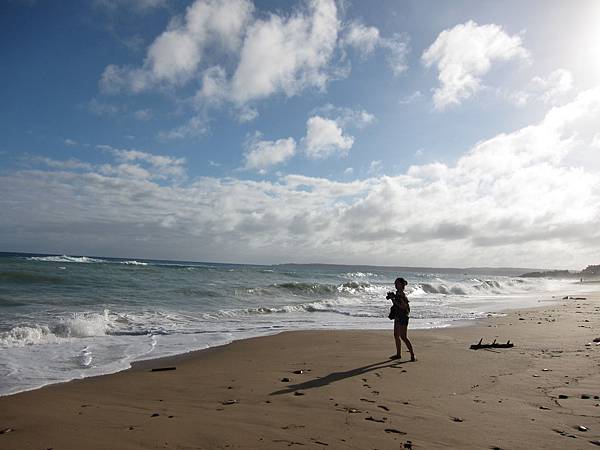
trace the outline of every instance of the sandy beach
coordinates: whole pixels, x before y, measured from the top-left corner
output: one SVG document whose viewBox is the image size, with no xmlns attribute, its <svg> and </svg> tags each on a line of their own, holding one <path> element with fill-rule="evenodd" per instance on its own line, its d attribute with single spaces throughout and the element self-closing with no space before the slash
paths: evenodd
<svg viewBox="0 0 600 450">
<path fill-rule="evenodd" d="M 592 341 L 600 336 L 600 294 L 592 294 L 551 303 L 540 302 L 541 308 L 510 312 L 505 316 L 486 319 L 472 326 L 409 332 L 419 361 L 410 363 L 406 354 L 400 362 L 387 359 L 394 351 L 391 331 L 318 331 L 292 332 L 235 342 L 229 345 L 172 358 L 142 362 L 122 373 L 75 381 L 0 398 L 0 449 L 143 449 L 284 448 L 289 447 L 379 449 L 397 448 L 512 449 L 571 449 L 594 448 L 600 445 L 600 346 Z M 514 342 L 514 348 L 470 350 L 468 346 L 480 341 Z M 152 371 L 152 369 L 173 367 L 177 370 Z"/>
</svg>

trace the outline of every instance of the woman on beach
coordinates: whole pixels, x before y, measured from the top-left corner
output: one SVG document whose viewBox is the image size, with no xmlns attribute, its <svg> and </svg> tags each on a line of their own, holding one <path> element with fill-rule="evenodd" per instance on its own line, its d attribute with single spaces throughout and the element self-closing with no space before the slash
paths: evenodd
<svg viewBox="0 0 600 450">
<path fill-rule="evenodd" d="M 401 340 L 404 341 L 411 355 L 411 361 L 416 361 L 412 345 L 407 336 L 407 331 L 410 309 L 409 302 L 404 292 L 407 282 L 404 278 L 399 277 L 395 281 L 396 292 L 392 300 L 393 303 L 396 307 L 396 313 L 394 319 L 394 337 L 396 348 L 396 354 L 390 357 L 393 359 L 401 359 Z"/>
</svg>

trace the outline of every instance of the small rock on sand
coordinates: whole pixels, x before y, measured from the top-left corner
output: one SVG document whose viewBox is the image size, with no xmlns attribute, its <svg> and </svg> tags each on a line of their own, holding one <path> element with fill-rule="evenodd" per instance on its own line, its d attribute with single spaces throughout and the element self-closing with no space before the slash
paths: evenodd
<svg viewBox="0 0 600 450">
<path fill-rule="evenodd" d="M 11 432 L 14 431 L 12 428 L 8 427 L 6 428 L 5 428 L 1 430 L 0 429 L 0 434 L 6 434 Z"/>
<path fill-rule="evenodd" d="M 233 399 L 231 400 L 226 400 L 221 403 L 224 405 L 230 405 L 237 404 L 238 402 L 237 400 Z"/>
</svg>

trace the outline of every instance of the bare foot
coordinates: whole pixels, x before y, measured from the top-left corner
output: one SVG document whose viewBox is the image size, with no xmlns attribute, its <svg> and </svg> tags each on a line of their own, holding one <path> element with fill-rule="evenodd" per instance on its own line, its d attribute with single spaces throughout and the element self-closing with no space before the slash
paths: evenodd
<svg viewBox="0 0 600 450">
<path fill-rule="evenodd" d="M 410 361 L 413 362 L 417 361 L 417 360 L 414 355 L 411 355 L 411 357 Z"/>
<path fill-rule="evenodd" d="M 399 354 L 395 354 L 397 355 L 393 355 L 388 358 L 393 360 L 397 359 L 400 359 L 401 357 L 401 355 Z"/>
</svg>

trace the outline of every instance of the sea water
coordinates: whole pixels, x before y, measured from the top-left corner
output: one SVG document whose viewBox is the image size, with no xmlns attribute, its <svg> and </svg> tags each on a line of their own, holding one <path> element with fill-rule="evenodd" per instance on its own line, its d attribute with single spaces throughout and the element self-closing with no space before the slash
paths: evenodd
<svg viewBox="0 0 600 450">
<path fill-rule="evenodd" d="M 59 382 L 124 370 L 134 361 L 162 357 L 225 344 L 235 340 L 293 330 L 320 329 L 391 329 L 391 322 L 386 318 L 391 304 L 385 297 L 397 275 L 408 279 L 407 292 L 411 306 L 411 328 L 435 328 L 475 319 L 507 309 L 534 306 L 554 292 L 577 289 L 572 281 L 519 278 L 517 273 L 508 276 L 505 270 L 409 269 L 378 267 L 315 265 L 246 265 L 102 258 L 82 256 L 0 253 L 0 396 Z"/>
</svg>

